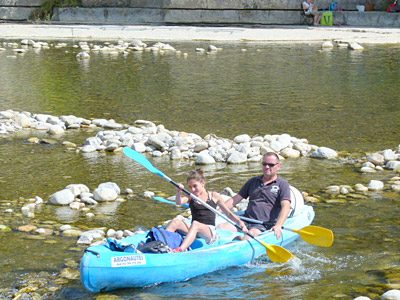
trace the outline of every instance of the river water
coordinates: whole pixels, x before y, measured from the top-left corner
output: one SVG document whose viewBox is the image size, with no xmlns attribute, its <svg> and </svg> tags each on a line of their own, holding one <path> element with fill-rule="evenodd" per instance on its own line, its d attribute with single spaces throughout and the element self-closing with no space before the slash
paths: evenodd
<svg viewBox="0 0 400 300">
<path fill-rule="evenodd" d="M 0 233 L 0 296 L 8 297 L 32 280 L 47 287 L 49 299 L 210 299 L 352 299 L 362 294 L 375 299 L 387 290 L 400 287 L 399 268 L 400 230 L 398 194 L 389 190 L 371 193 L 360 199 L 326 197 L 322 190 L 329 185 L 368 183 L 372 178 L 387 182 L 397 174 L 387 170 L 373 174 L 361 174 L 357 166 L 340 160 L 328 161 L 305 158 L 284 161 L 281 175 L 300 190 L 320 196 L 322 201 L 313 205 L 317 215 L 313 224 L 334 230 L 336 240 L 332 248 L 321 248 L 310 245 L 300 239 L 288 249 L 298 257 L 288 264 L 274 264 L 263 257 L 249 265 L 216 272 L 183 282 L 141 289 L 130 289 L 96 295 L 85 292 L 78 278 L 65 279 L 58 276 L 61 271 L 69 268 L 75 271 L 84 250 L 76 245 L 76 238 L 63 237 L 56 234 L 44 238 L 16 231 L 19 225 L 32 224 L 42 227 L 68 224 L 81 229 L 104 227 L 118 229 L 131 229 L 139 225 L 151 227 L 180 213 L 181 209 L 143 198 L 143 192 L 149 190 L 164 196 L 174 195 L 173 187 L 120 154 L 67 152 L 61 141 L 70 141 L 80 145 L 88 137 L 96 135 L 92 130 L 67 131 L 54 145 L 30 144 L 27 139 L 40 133 L 28 131 L 0 139 L 0 222 L 15 230 Z M 120 123 L 133 124 L 134 120 L 143 119 L 166 125 L 166 129 L 198 133 L 201 137 L 209 133 L 232 139 L 239 134 L 259 135 L 287 133 L 298 138 L 306 138 L 311 144 L 330 147 L 344 155 L 359 158 L 367 152 L 398 148 L 400 128 L 399 69 L 400 46 L 367 46 L 363 52 L 337 48 L 323 52 L 318 44 L 253 44 L 239 43 L 217 44 L 223 50 L 213 55 L 200 54 L 194 50 L 199 47 L 207 48 L 208 44 L 200 42 L 170 44 L 188 55 L 149 52 L 114 55 L 92 52 L 89 60 L 79 61 L 75 57 L 79 50 L 73 47 L 79 41 L 67 41 L 67 47 L 45 49 L 15 56 L 7 43 L 20 41 L 4 41 L 5 51 L 0 51 L 0 111 L 9 109 L 56 115 L 73 115 L 86 118 L 111 118 Z M 72 183 L 84 183 L 93 190 L 99 183 L 114 181 L 124 190 L 132 187 L 135 196 L 125 202 L 100 205 L 92 210 L 99 216 L 89 221 L 83 214 L 44 204 L 36 211 L 33 220 L 24 217 L 18 212 L 27 199 L 39 196 L 47 201 L 49 195 Z M 221 191 L 228 186 L 236 192 L 247 179 L 260 173 L 260 166 L 256 163 L 235 166 L 220 163 L 205 167 L 209 189 Z M 149 158 L 156 166 L 176 181 L 185 181 L 186 174 L 196 166 L 187 161 L 172 162 L 165 158 Z M 3 213 L 10 206 L 16 213 Z"/>
</svg>

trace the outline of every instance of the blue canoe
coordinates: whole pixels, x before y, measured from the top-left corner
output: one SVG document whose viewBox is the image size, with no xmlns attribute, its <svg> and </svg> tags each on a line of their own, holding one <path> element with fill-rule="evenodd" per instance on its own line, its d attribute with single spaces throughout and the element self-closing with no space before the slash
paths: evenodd
<svg viewBox="0 0 400 300">
<path fill-rule="evenodd" d="M 236 236 L 241 234 L 218 229 L 219 240 L 212 245 L 207 245 L 203 239 L 197 239 L 191 246 L 192 250 L 180 253 L 152 254 L 134 253 L 111 251 L 108 245 L 93 246 L 86 249 L 80 264 L 81 279 L 85 288 L 92 292 L 100 292 L 123 288 L 143 287 L 166 282 L 184 281 L 200 275 L 233 266 L 245 265 L 261 255 L 266 254 L 266 248 L 258 242 L 252 239 L 241 241 L 233 240 Z M 293 217 L 287 219 L 284 226 L 295 229 L 300 229 L 311 224 L 315 215 L 313 208 L 305 204 Z M 271 245 L 278 245 L 286 247 L 300 236 L 292 231 L 285 230 L 281 239 L 277 240 L 273 232 L 266 232 L 258 236 L 259 240 Z M 144 240 L 147 233 L 141 233 L 122 239 L 121 242 L 137 245 Z"/>
</svg>

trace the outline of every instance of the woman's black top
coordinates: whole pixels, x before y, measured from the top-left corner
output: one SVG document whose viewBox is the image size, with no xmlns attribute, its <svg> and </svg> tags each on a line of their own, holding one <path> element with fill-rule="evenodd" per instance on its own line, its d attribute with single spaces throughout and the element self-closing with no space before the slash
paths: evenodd
<svg viewBox="0 0 400 300">
<path fill-rule="evenodd" d="M 192 222 L 197 221 L 207 225 L 211 225 L 215 226 L 215 221 L 216 217 L 215 213 L 210 210 L 204 206 L 192 199 L 191 198 L 189 205 L 191 211 L 192 217 Z M 209 196 L 206 202 L 209 205 L 215 209 L 216 209 L 217 205 L 211 198 L 210 196 Z"/>
</svg>

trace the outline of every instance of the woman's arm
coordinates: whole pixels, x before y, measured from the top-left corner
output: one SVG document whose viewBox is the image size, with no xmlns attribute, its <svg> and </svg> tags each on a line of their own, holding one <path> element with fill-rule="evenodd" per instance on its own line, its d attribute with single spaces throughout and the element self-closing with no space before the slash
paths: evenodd
<svg viewBox="0 0 400 300">
<path fill-rule="evenodd" d="M 183 184 L 179 184 L 179 187 L 177 189 L 177 193 L 175 199 L 176 204 L 181 205 L 188 203 L 189 199 L 188 197 L 184 196 L 182 196 L 182 191 L 184 188 Z"/>
</svg>

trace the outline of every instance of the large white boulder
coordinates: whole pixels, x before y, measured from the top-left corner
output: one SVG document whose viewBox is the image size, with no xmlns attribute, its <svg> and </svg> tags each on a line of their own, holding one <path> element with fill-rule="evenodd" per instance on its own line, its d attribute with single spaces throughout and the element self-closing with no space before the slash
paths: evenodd
<svg viewBox="0 0 400 300">
<path fill-rule="evenodd" d="M 27 116 L 24 114 L 16 114 L 13 118 L 15 123 L 20 126 L 24 128 L 27 128 L 31 126 L 31 119 Z"/>
<path fill-rule="evenodd" d="M 387 169 L 391 169 L 396 171 L 400 171 L 400 161 L 391 161 L 387 162 L 385 166 Z"/>
<path fill-rule="evenodd" d="M 325 159 L 329 159 L 336 158 L 338 155 L 336 151 L 332 149 L 325 147 L 319 147 L 317 150 L 312 153 L 310 157 L 315 158 Z"/>
<path fill-rule="evenodd" d="M 384 156 L 384 160 L 387 161 L 388 161 L 396 160 L 397 157 L 394 151 L 390 149 L 385 149 L 387 150 L 382 151 L 382 155 Z"/>
<path fill-rule="evenodd" d="M 252 139 L 251 138 L 248 134 L 241 134 L 243 135 L 239 135 L 234 138 L 234 142 L 239 144 L 240 143 L 248 142 Z"/>
<path fill-rule="evenodd" d="M 239 164 L 247 162 L 247 154 L 235 150 L 235 151 L 232 152 L 228 158 L 227 161 L 228 164 Z"/>
<path fill-rule="evenodd" d="M 285 158 L 299 158 L 300 156 L 300 151 L 296 150 L 292 148 L 284 148 L 279 154 Z"/>
<path fill-rule="evenodd" d="M 95 200 L 100 202 L 105 201 L 115 201 L 118 196 L 117 192 L 112 188 L 109 188 L 106 187 L 102 188 L 98 188 L 93 192 L 93 196 Z"/>
<path fill-rule="evenodd" d="M 112 182 L 105 182 L 107 183 L 102 183 L 98 185 L 98 188 L 110 188 L 115 190 L 118 195 L 120 194 L 120 189 L 118 185 L 116 183 Z"/>
<path fill-rule="evenodd" d="M 368 161 L 375 165 L 383 165 L 385 160 L 383 155 L 379 153 L 373 153 L 369 155 L 368 154 L 367 160 L 368 158 Z"/>
<path fill-rule="evenodd" d="M 384 187 L 384 183 L 382 181 L 376 180 L 371 180 L 368 186 L 368 190 L 373 191 L 382 190 Z"/>
<path fill-rule="evenodd" d="M 400 300 L 400 290 L 390 290 L 386 292 L 381 296 L 381 300 Z"/>
<path fill-rule="evenodd" d="M 207 152 L 209 151 L 203 151 L 196 155 L 195 160 L 195 164 L 202 165 L 213 164 L 215 163 L 215 159 Z"/>
<path fill-rule="evenodd" d="M 71 190 L 75 197 L 81 194 L 82 193 L 89 193 L 90 191 L 88 187 L 86 185 L 82 184 L 70 184 L 65 188 Z"/>
<path fill-rule="evenodd" d="M 57 205 L 68 205 L 74 201 L 75 197 L 71 190 L 69 189 L 64 189 L 62 190 L 57 192 L 50 196 L 50 203 Z"/>
</svg>

